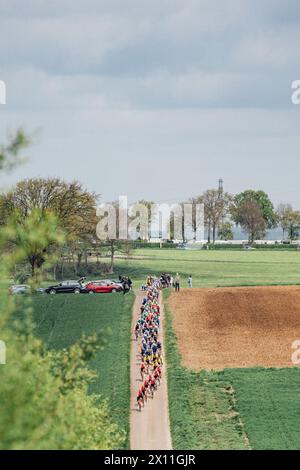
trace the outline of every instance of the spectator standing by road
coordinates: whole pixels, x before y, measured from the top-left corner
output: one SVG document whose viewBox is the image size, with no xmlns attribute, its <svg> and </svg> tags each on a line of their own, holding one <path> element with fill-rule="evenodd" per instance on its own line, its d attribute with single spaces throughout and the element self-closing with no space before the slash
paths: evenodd
<svg viewBox="0 0 300 470">
<path fill-rule="evenodd" d="M 178 292 L 179 292 L 180 288 L 180 277 L 179 273 L 176 273 L 175 280 L 175 291 Z"/>
<path fill-rule="evenodd" d="M 126 293 L 130 291 L 130 286 L 128 282 L 128 278 L 126 277 L 124 277 L 122 281 L 123 291 L 124 296 Z"/>
<path fill-rule="evenodd" d="M 191 288 L 192 288 L 192 281 L 193 283 L 192 279 L 192 275 L 189 275 L 188 282 L 188 287 Z"/>
</svg>

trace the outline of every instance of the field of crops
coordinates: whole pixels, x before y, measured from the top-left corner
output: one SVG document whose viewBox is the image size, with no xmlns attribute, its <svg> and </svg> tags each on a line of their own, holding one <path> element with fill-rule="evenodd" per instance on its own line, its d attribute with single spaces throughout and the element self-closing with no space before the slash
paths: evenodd
<svg viewBox="0 0 300 470">
<path fill-rule="evenodd" d="M 288 450 L 300 448 L 300 397 L 299 393 L 300 383 L 300 369 L 296 367 L 289 369 L 263 369 L 259 368 L 241 369 L 228 369 L 219 374 L 219 378 L 224 381 L 230 383 L 234 391 L 238 411 L 246 433 L 250 442 L 251 448 L 256 449 L 279 449 Z"/>
<path fill-rule="evenodd" d="M 96 357 L 90 365 L 97 373 L 97 377 L 91 388 L 91 392 L 100 394 L 108 400 L 113 419 L 117 423 L 127 432 L 127 438 L 129 431 L 129 412 L 130 408 L 129 375 L 130 341 L 131 310 L 134 296 L 130 294 L 125 296 L 117 294 L 101 294 L 93 296 L 60 294 L 56 296 L 43 295 L 34 297 L 34 317 L 37 327 L 37 333 L 44 341 L 49 348 L 64 348 L 76 342 L 83 333 L 90 334 L 103 331 L 107 343 L 102 351 L 98 352 Z"/>
</svg>

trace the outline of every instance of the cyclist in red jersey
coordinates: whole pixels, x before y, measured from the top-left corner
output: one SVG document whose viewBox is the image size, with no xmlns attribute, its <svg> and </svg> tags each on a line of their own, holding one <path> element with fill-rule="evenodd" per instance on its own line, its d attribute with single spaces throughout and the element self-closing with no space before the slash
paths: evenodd
<svg viewBox="0 0 300 470">
<path fill-rule="evenodd" d="M 154 374 L 154 378 L 157 383 L 160 384 L 160 374 L 158 370 L 158 368 L 156 368 Z"/>
<path fill-rule="evenodd" d="M 140 389 L 137 394 L 137 403 L 139 411 L 141 411 L 143 399 L 143 397 Z"/>
<path fill-rule="evenodd" d="M 146 373 L 146 367 L 144 362 L 142 362 L 140 366 L 140 372 L 142 380 L 144 379 L 144 373 Z"/>
</svg>

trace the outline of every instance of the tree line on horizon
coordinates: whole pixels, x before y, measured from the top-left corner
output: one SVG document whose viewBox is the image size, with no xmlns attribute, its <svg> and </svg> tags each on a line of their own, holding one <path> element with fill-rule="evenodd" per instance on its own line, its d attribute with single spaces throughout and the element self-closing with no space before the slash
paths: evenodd
<svg viewBox="0 0 300 470">
<path fill-rule="evenodd" d="M 253 244 L 257 240 L 264 239 L 268 230 L 280 227 L 282 231 L 282 240 L 288 239 L 291 242 L 299 237 L 300 223 L 300 211 L 294 209 L 291 204 L 285 203 L 280 204 L 275 208 L 268 194 L 262 190 L 258 190 L 248 189 L 235 195 L 215 189 L 209 189 L 199 196 L 190 200 L 195 203 L 202 203 L 204 206 L 204 222 L 207 233 L 208 244 L 215 243 L 217 237 L 221 240 L 229 241 L 234 239 L 233 230 L 234 226 L 239 226 L 247 234 L 249 244 Z"/>
<path fill-rule="evenodd" d="M 67 265 L 72 267 L 74 273 L 79 275 L 88 269 L 88 260 L 92 255 L 96 262 L 95 270 L 112 274 L 114 267 L 114 259 L 117 252 L 129 255 L 132 248 L 132 243 L 116 239 L 99 240 L 96 235 L 97 217 L 96 210 L 101 195 L 89 191 L 78 181 L 67 182 L 58 178 L 30 178 L 20 181 L 11 189 L 0 194 L 0 227 L 10 226 L 11 230 L 6 235 L 5 250 L 9 252 L 21 247 L 23 252 L 23 263 L 16 262 L 14 277 L 24 281 L 28 276 L 35 277 L 50 263 L 53 277 L 63 277 Z M 189 198 L 189 203 L 204 204 L 204 221 L 208 244 L 215 244 L 217 239 L 229 241 L 233 239 L 233 231 L 234 225 L 241 227 L 247 233 L 249 243 L 253 244 L 257 239 L 263 239 L 266 235 L 267 231 L 276 227 L 281 227 L 283 239 L 287 236 L 290 241 L 298 239 L 300 227 L 300 211 L 294 209 L 291 204 L 280 204 L 276 209 L 267 193 L 262 190 L 249 189 L 234 195 L 215 189 L 208 189 L 198 196 Z M 30 144 L 30 140 L 20 129 L 6 146 L 0 147 L 0 169 L 10 169 L 19 163 L 19 152 Z M 151 223 L 151 201 L 140 200 L 148 209 L 148 222 Z M 34 237 L 28 228 L 33 222 L 38 228 Z M 65 241 L 61 244 L 56 241 L 62 233 Z M 118 201 L 113 201 L 114 206 L 118 217 Z M 109 264 L 101 262 L 103 257 L 109 257 Z M 55 227 L 55 231 L 48 228 Z"/>
</svg>

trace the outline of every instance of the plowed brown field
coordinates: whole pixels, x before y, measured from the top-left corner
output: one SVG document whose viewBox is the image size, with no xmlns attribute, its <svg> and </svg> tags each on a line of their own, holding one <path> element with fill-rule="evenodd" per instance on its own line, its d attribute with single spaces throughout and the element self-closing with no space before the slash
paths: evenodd
<svg viewBox="0 0 300 470">
<path fill-rule="evenodd" d="M 208 289 L 182 289 L 178 295 L 174 291 L 170 298 L 170 303 L 173 314 L 173 322 L 184 366 L 197 370 L 202 369 L 220 370 L 226 367 L 242 367 L 261 366 L 288 367 L 293 366 L 291 359 L 293 342 L 300 338 L 300 286 L 272 286 L 268 287 L 243 287 Z"/>
</svg>

